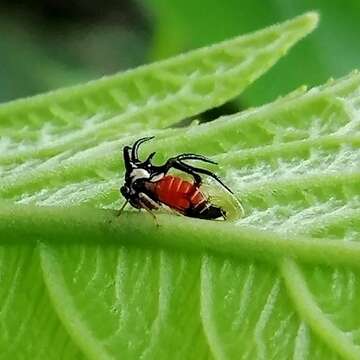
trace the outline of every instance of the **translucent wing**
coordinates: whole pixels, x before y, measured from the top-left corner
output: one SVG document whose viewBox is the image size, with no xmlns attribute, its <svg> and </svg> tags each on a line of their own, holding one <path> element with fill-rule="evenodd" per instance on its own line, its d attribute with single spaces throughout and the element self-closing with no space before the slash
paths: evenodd
<svg viewBox="0 0 360 360">
<path fill-rule="evenodd" d="M 207 178 L 201 186 L 201 191 L 207 196 L 210 203 L 223 209 L 225 213 L 226 220 L 235 221 L 243 217 L 244 217 L 245 213 L 242 205 L 240 201 L 231 193 L 215 181 L 212 179 Z"/>
</svg>

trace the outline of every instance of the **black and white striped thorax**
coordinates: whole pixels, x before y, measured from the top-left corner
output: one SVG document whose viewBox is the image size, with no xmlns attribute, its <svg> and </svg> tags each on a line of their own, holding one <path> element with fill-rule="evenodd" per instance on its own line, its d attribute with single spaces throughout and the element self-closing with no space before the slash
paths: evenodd
<svg viewBox="0 0 360 360">
<path fill-rule="evenodd" d="M 140 193 L 147 193 L 144 184 L 148 181 L 158 181 L 164 176 L 161 167 L 155 166 L 150 162 L 155 154 L 155 152 L 151 153 L 145 161 L 140 161 L 138 157 L 138 150 L 140 145 L 144 142 L 154 138 L 152 137 L 138 139 L 132 147 L 126 145 L 123 150 L 123 155 L 125 166 L 125 183 L 120 189 L 122 194 L 133 206 L 138 207 L 139 197 Z"/>
</svg>

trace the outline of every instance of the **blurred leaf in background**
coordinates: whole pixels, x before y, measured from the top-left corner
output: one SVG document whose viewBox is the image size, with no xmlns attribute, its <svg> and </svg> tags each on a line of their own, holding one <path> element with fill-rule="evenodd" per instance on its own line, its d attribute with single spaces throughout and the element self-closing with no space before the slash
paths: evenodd
<svg viewBox="0 0 360 360">
<path fill-rule="evenodd" d="M 242 0 L 196 0 L 114 0 L 102 1 L 34 0 L 14 3 L 10 0 L 0 0 L 0 102 L 9 100 L 92 79 L 209 44 L 234 36 L 246 33 L 292 17 L 309 10 L 319 10 L 322 17 L 322 25 L 308 41 L 300 44 L 276 66 L 244 93 L 236 103 L 227 104 L 214 114 L 206 114 L 209 119 L 244 108 L 271 101 L 280 94 L 285 94 L 303 84 L 316 85 L 325 82 L 330 76 L 339 77 L 359 66 L 360 44 L 357 37 L 360 32 L 360 2 L 353 0 L 339 1 L 311 0 L 264 0 L 260 1 Z"/>
<path fill-rule="evenodd" d="M 0 102 L 6 101 L 93 79 L 122 70 L 139 65 L 147 61 L 148 46 L 152 35 L 151 29 L 137 4 L 132 1 L 121 1 L 109 0 L 105 2 L 98 0 L 94 0 L 90 2 L 61 0 L 38 0 L 14 2 L 9 0 L 0 0 Z"/>
<path fill-rule="evenodd" d="M 357 38 L 360 31 L 360 2 L 353 0 L 339 1 L 315 0 L 264 0 L 260 1 L 244 0 L 228 0 L 224 1 L 212 0 L 200 0 L 196 1 L 188 0 L 142 0 L 153 13 L 156 19 L 156 24 L 152 56 L 156 59 L 163 58 L 190 49 L 213 43 L 235 35 L 247 33 L 297 15 L 309 10 L 319 10 L 322 18 L 321 26 L 309 40 L 300 44 L 245 93 L 241 95 L 240 104 L 246 106 L 252 106 L 273 100 L 279 94 L 284 94 L 305 83 L 311 85 L 319 84 L 327 80 L 330 76 L 335 77 L 341 76 L 358 67 L 360 62 L 360 43 Z"/>
</svg>

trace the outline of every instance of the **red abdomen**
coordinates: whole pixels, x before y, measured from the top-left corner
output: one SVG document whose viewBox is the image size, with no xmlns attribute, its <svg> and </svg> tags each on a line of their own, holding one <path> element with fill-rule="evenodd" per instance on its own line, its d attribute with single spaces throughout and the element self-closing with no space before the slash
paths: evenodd
<svg viewBox="0 0 360 360">
<path fill-rule="evenodd" d="M 159 201 L 168 206 L 181 212 L 183 212 L 191 208 L 196 207 L 207 200 L 203 193 L 193 184 L 178 177 L 172 176 L 165 176 L 160 180 L 154 183 L 152 191 L 158 197 Z"/>
</svg>

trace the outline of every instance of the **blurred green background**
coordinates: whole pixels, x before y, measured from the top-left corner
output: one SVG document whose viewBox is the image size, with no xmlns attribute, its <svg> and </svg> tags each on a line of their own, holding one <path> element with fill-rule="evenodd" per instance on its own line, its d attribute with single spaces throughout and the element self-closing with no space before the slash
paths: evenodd
<svg viewBox="0 0 360 360">
<path fill-rule="evenodd" d="M 105 0 L 77 1 L 54 0 L 0 1 L 0 102 L 6 101 L 89 80 L 215 42 L 262 28 L 276 22 L 282 21 L 310 10 L 319 10 L 321 17 L 320 27 L 311 36 L 297 46 L 266 75 L 233 102 L 217 110 L 215 116 L 267 102 L 294 89 L 303 84 L 313 85 L 322 83 L 329 78 L 343 75 L 360 66 L 360 2 L 356 0 L 291 0 L 222 0 Z"/>
</svg>

